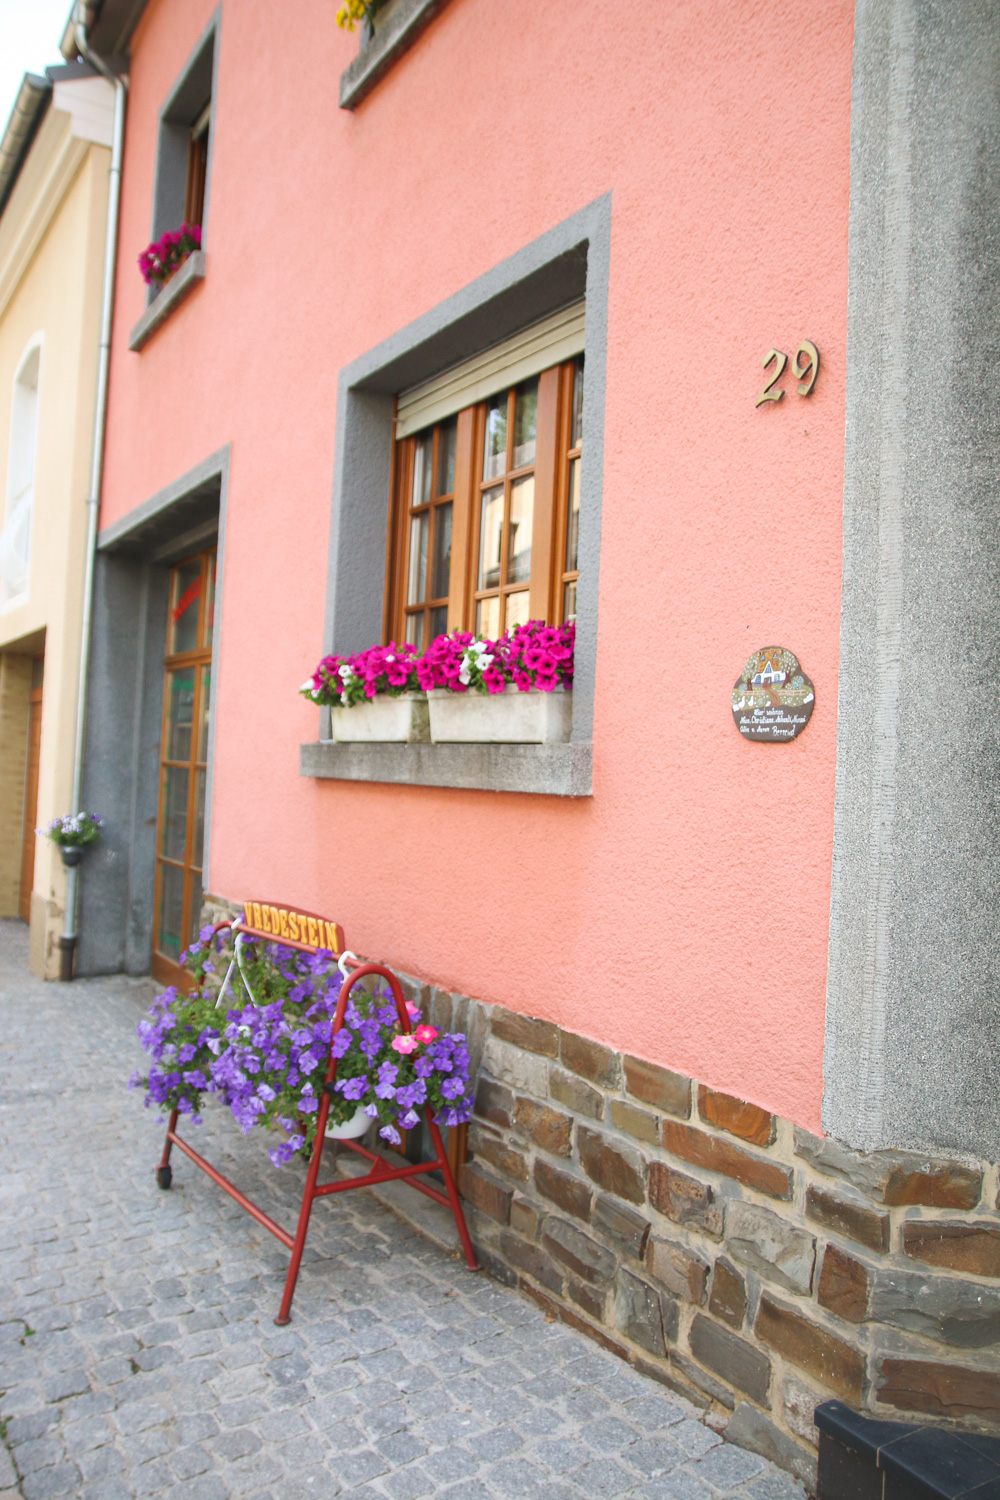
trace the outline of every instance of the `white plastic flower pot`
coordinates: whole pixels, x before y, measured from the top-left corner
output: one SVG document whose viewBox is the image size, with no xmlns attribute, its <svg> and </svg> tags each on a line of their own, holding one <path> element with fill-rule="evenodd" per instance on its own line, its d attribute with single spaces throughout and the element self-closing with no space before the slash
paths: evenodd
<svg viewBox="0 0 1000 1500">
<path fill-rule="evenodd" d="M 572 694 L 561 687 L 550 693 L 534 689 L 523 693 L 509 683 L 502 693 L 487 695 L 472 692 L 456 694 L 446 689 L 434 689 L 428 695 L 430 718 L 430 737 L 432 742 L 525 743 L 564 743 L 570 740 L 572 709 Z"/>
<path fill-rule="evenodd" d="M 333 739 L 338 742 L 426 742 L 430 737 L 427 699 L 423 693 L 406 692 L 396 697 L 381 695 L 349 707 L 336 707 L 331 710 L 332 732 Z"/>
<path fill-rule="evenodd" d="M 340 1124 L 328 1124 L 325 1131 L 326 1138 L 339 1139 L 357 1139 L 364 1135 L 373 1122 L 372 1118 L 368 1115 L 364 1107 L 359 1107 L 348 1120 Z"/>
</svg>

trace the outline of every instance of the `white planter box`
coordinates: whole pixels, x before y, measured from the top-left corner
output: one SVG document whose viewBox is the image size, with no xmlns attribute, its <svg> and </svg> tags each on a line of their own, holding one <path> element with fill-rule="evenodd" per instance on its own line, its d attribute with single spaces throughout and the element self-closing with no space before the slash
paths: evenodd
<svg viewBox="0 0 1000 1500">
<path fill-rule="evenodd" d="M 338 742 L 426 742 L 430 737 L 427 699 L 423 693 L 404 693 L 397 697 L 382 695 L 350 707 L 331 708 L 332 738 Z"/>
<path fill-rule="evenodd" d="M 374 1121 L 367 1113 L 364 1107 L 359 1107 L 348 1120 L 340 1124 L 327 1124 L 324 1137 L 334 1139 L 357 1139 L 364 1135 Z"/>
<path fill-rule="evenodd" d="M 501 694 L 485 695 L 474 693 L 457 694 L 444 689 L 432 690 L 428 695 L 430 714 L 430 737 L 432 742 L 565 743 L 571 738 L 572 694 L 561 688 L 549 693 L 534 689 L 524 693 L 509 684 Z"/>
</svg>

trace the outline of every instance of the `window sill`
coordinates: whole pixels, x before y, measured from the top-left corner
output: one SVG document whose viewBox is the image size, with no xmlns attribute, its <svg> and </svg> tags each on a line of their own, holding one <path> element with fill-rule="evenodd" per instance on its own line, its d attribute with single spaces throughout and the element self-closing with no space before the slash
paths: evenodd
<svg viewBox="0 0 1000 1500">
<path fill-rule="evenodd" d="M 186 297 L 197 283 L 204 279 L 206 272 L 206 259 L 204 251 L 194 251 L 177 272 L 149 304 L 144 314 L 131 330 L 129 338 L 129 349 L 138 352 L 173 311 Z"/>
<path fill-rule="evenodd" d="M 447 0 L 397 0 L 397 4 L 367 44 L 363 44 L 358 55 L 340 77 L 339 102 L 341 108 L 352 110 L 357 107 L 380 79 L 411 46 Z"/>
<path fill-rule="evenodd" d="M 572 797 L 592 796 L 592 747 L 590 743 L 534 744 L 466 744 L 340 743 L 323 740 L 300 745 L 300 775 L 307 777 Z"/>
</svg>

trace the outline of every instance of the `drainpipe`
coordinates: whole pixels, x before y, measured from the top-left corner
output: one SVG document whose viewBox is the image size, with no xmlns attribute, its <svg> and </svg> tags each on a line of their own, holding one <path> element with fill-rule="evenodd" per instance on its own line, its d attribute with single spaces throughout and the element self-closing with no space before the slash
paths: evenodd
<svg viewBox="0 0 1000 1500">
<path fill-rule="evenodd" d="M 100 323 L 100 332 L 90 480 L 87 502 L 87 530 L 75 731 L 71 807 L 74 814 L 81 810 L 95 560 L 100 496 L 103 470 L 116 261 L 127 86 L 88 45 L 85 0 L 76 0 L 75 45 L 84 59 L 115 88 L 115 96 Z M 76 922 L 79 866 L 67 867 L 63 932 L 59 939 L 60 955 L 60 981 L 72 980 L 77 939 Z"/>
</svg>

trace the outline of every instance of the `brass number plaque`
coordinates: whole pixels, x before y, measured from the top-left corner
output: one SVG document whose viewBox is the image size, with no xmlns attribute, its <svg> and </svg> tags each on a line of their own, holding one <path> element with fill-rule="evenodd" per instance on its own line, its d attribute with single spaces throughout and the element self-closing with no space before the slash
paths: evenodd
<svg viewBox="0 0 1000 1500">
<path fill-rule="evenodd" d="M 819 372 L 820 358 L 816 345 L 811 340 L 802 340 L 795 353 L 792 368 L 796 379 L 800 382 L 797 386 L 798 394 L 806 398 L 812 393 Z M 779 402 L 784 394 L 784 390 L 776 387 L 788 363 L 788 356 L 775 349 L 768 349 L 761 361 L 761 368 L 766 370 L 773 362 L 775 368 L 773 374 L 763 387 L 755 402 L 755 408 L 767 402 Z"/>
</svg>

